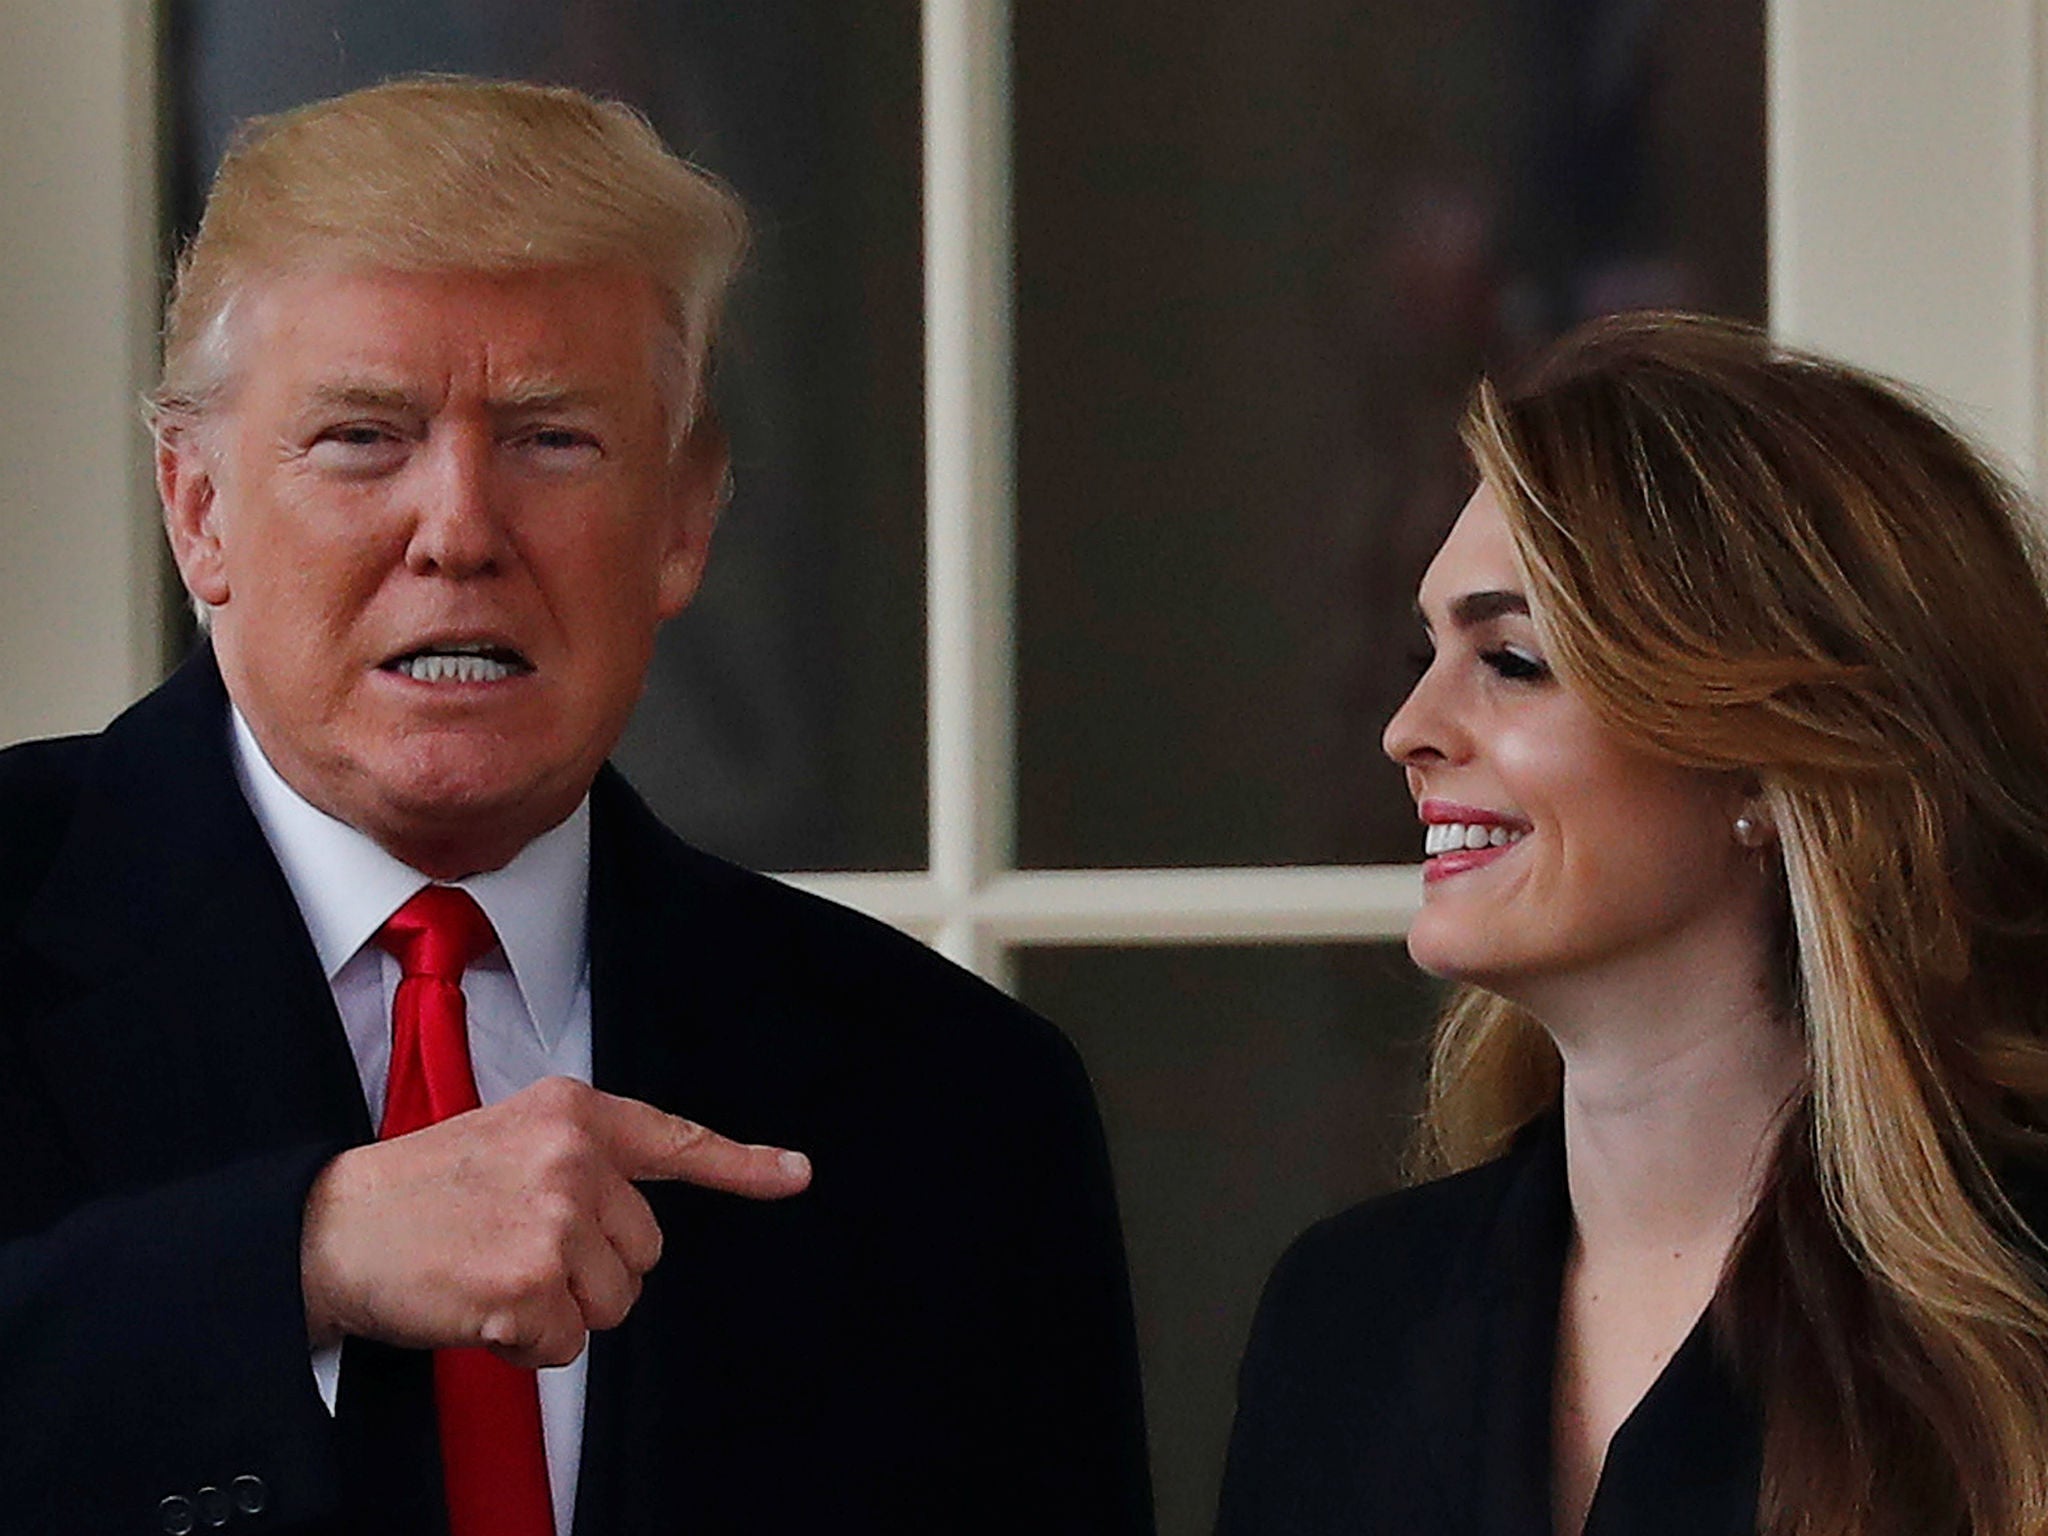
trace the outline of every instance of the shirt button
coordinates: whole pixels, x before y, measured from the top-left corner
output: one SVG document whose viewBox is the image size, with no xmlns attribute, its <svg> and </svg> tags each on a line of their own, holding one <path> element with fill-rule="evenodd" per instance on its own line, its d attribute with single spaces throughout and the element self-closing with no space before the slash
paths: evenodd
<svg viewBox="0 0 2048 1536">
<path fill-rule="evenodd" d="M 236 1509 L 243 1514 L 254 1516 L 262 1513 L 268 1505 L 268 1490 L 265 1481 L 256 1475 L 245 1475 L 236 1478 L 230 1485 L 230 1491 Z"/>
<path fill-rule="evenodd" d="M 160 1525 L 166 1536 L 190 1536 L 197 1526 L 197 1512 L 191 1499 L 180 1495 L 172 1495 L 163 1499 L 159 1506 Z"/>
<path fill-rule="evenodd" d="M 217 1487 L 207 1486 L 197 1490 L 196 1500 L 199 1514 L 207 1526 L 218 1529 L 226 1526 L 233 1517 L 234 1505 L 228 1494 Z"/>
</svg>

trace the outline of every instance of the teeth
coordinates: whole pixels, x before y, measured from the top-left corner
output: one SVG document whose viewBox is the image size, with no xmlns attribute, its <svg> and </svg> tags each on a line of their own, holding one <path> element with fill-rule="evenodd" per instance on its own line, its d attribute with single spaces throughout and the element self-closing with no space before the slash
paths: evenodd
<svg viewBox="0 0 2048 1536">
<path fill-rule="evenodd" d="M 1433 857 L 1447 852 L 1465 850 L 1473 851 L 1490 847 L 1503 847 L 1518 841 L 1525 835 L 1524 831 L 1497 824 L 1438 823 L 1427 825 L 1425 835 L 1425 857 Z"/>
<path fill-rule="evenodd" d="M 481 655 L 454 653 L 424 653 L 399 662 L 396 670 L 414 680 L 429 683 L 452 681 L 468 683 L 495 682 L 511 676 L 514 669 L 506 663 Z"/>
</svg>

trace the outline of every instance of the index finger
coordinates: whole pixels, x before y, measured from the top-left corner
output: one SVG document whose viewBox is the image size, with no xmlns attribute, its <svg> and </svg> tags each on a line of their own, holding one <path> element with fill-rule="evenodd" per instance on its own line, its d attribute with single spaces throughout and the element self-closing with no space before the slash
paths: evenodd
<svg viewBox="0 0 2048 1536">
<path fill-rule="evenodd" d="M 803 1153 L 766 1145 L 738 1143 L 698 1123 L 668 1113 L 638 1100 L 602 1095 L 595 1130 L 607 1148 L 619 1173 L 628 1180 L 674 1180 L 756 1199 L 780 1199 L 807 1188 L 812 1174 L 809 1160 Z"/>
</svg>

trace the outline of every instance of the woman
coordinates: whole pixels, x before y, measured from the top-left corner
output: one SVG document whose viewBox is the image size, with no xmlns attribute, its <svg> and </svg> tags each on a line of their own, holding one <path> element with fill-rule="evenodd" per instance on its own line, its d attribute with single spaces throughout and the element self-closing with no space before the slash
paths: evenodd
<svg viewBox="0 0 2048 1536">
<path fill-rule="evenodd" d="M 1937 1533 L 2008 1536 L 2048 1530 L 2048 1273 L 2028 1213 L 2048 1214 L 2039 1177 L 2048 1114 L 2048 620 L 2027 513 L 2011 490 L 1951 432 L 1889 386 L 1732 325 L 1672 315 L 1599 321 L 1559 345 L 1518 389 L 1480 388 L 1463 429 L 1482 481 L 1422 583 L 1419 605 L 1433 654 L 1385 735 L 1426 823 L 1425 900 L 1409 940 L 1420 966 L 1461 983 L 1438 1028 L 1419 1152 L 1439 1179 L 1335 1217 L 1297 1242 L 1270 1282 L 1245 1360 L 1221 1519 L 1226 1536 L 1379 1531 Z"/>
</svg>

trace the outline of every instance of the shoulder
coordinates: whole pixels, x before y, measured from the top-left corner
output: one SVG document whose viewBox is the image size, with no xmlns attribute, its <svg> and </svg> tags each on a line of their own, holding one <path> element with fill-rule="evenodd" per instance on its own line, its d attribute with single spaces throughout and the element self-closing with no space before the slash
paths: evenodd
<svg viewBox="0 0 2048 1536">
<path fill-rule="evenodd" d="M 1276 1267 L 1261 1298 L 1239 1374 L 1237 1415 L 1223 1496 L 1223 1531 L 1439 1528 L 1441 1511 L 1418 1508 L 1415 1425 L 1426 1404 L 1475 1402 L 1491 1300 L 1499 1226 L 1526 1154 L 1520 1144 L 1500 1161 L 1368 1201 L 1319 1223 L 1297 1238 Z"/>
<path fill-rule="evenodd" d="M 96 734 L 27 741 L 0 750 L 0 825 L 12 838 L 32 835 L 43 822 L 66 819 L 77 796 L 89 760 L 100 739 Z"/>
<path fill-rule="evenodd" d="M 223 800 L 241 808 L 227 756 L 227 697 L 209 648 L 203 644 L 163 683 L 127 707 L 100 732 L 26 742 L 0 751 L 0 932 L 9 930 L 41 883 L 87 841 L 97 853 L 118 852 L 124 867 L 133 859 L 175 860 L 160 833 L 211 827 Z"/>
<path fill-rule="evenodd" d="M 1405 1188 L 1360 1204 L 1316 1224 L 1295 1240 L 1275 1267 L 1260 1305 L 1259 1330 L 1264 1334 L 1328 1339 L 1334 1331 L 1350 1333 L 1372 1318 L 1396 1333 L 1420 1311 L 1430 1310 L 1458 1293 L 1449 1283 L 1477 1244 L 1484 1239 L 1513 1179 L 1521 1155 L 1514 1153 L 1452 1176 Z"/>
<path fill-rule="evenodd" d="M 51 866 L 71 824 L 97 737 L 78 736 L 29 742 L 0 750 L 0 931 L 7 930 Z"/>
<path fill-rule="evenodd" d="M 686 934 L 693 950 L 715 955 L 721 970 L 747 976 L 750 994 L 819 1020 L 856 1041 L 871 1062 L 896 1061 L 919 1076 L 972 1069 L 1085 1082 L 1077 1056 L 1063 1034 L 1019 1003 L 910 936 L 853 909 L 696 849 L 668 831 L 616 774 L 607 774 L 594 793 L 594 861 L 610 857 L 625 867 L 614 873 L 634 896 L 636 919 Z"/>
</svg>

